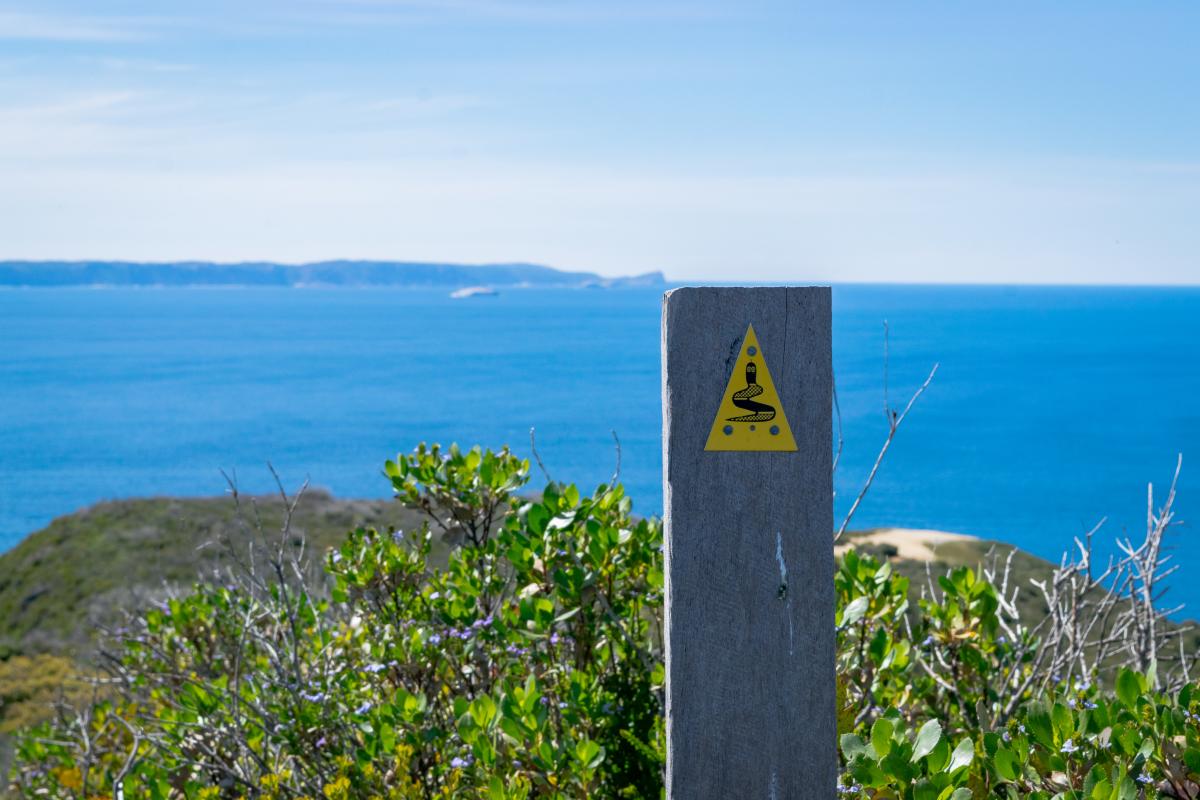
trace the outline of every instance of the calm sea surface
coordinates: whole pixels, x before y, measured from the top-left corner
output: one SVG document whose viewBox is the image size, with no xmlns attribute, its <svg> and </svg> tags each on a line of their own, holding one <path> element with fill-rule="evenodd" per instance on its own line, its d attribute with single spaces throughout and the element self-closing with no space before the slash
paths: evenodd
<svg viewBox="0 0 1200 800">
<path fill-rule="evenodd" d="M 536 425 L 539 450 L 552 476 L 589 486 L 608 479 L 614 469 L 613 429 L 621 436 L 621 476 L 641 513 L 660 512 L 659 291 L 508 291 L 497 297 L 453 302 L 442 291 L 358 290 L 0 290 L 0 550 L 57 516 L 102 499 L 150 495 L 214 495 L 225 489 L 219 469 L 236 470 L 243 490 L 269 489 L 268 459 L 293 489 L 306 478 L 342 496 L 386 496 L 391 492 L 380 472 L 383 461 L 423 440 L 511 446 L 528 455 L 529 428 Z M 1104 539 L 1145 526 L 1146 482 L 1165 489 L 1179 452 L 1186 454 L 1178 507 L 1185 520 L 1200 504 L 1200 290 L 847 286 L 834 289 L 836 371 L 846 442 L 837 480 L 839 520 L 866 475 L 883 439 L 883 320 L 890 323 L 892 404 L 902 404 L 937 361 L 940 372 L 902 430 L 853 527 L 888 525 L 940 528 L 1000 539 L 1053 559 L 1083 530 L 1107 516 Z M 1186 526 L 1175 537 L 1183 568 L 1171 595 L 1200 611 L 1200 543 Z"/>
</svg>

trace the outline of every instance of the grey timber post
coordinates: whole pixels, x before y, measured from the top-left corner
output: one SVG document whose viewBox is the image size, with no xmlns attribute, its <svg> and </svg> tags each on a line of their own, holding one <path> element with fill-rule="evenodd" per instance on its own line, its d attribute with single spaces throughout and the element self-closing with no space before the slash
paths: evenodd
<svg viewBox="0 0 1200 800">
<path fill-rule="evenodd" d="M 828 287 L 810 288 L 680 288 L 665 294 L 662 321 L 666 599 L 665 624 L 667 763 L 666 786 L 669 800 L 833 798 L 837 779 L 833 581 L 831 293 Z"/>
</svg>

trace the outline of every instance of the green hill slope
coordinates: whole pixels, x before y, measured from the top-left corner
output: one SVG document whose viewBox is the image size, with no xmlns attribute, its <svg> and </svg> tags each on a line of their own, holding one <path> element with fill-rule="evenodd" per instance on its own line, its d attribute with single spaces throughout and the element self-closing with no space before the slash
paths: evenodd
<svg viewBox="0 0 1200 800">
<path fill-rule="evenodd" d="M 57 519 L 0 556 L 0 776 L 5 775 L 11 755 L 11 732 L 48 717 L 55 700 L 90 697 L 90 689 L 74 676 L 85 672 L 99 630 L 118 623 L 124 609 L 143 605 L 234 566 L 233 553 L 244 554 L 256 534 L 255 512 L 264 532 L 277 541 L 286 509 L 280 497 L 241 498 L 241 515 L 230 497 L 133 499 L 101 503 Z M 298 547 L 303 540 L 315 556 L 337 543 L 354 527 L 413 528 L 422 524 L 419 515 L 390 500 L 341 500 L 320 491 L 308 491 L 294 511 L 289 546 Z"/>
<path fill-rule="evenodd" d="M 57 519 L 0 556 L 0 658 L 18 654 L 73 654 L 88 648 L 98 626 L 115 621 L 122 608 L 160 598 L 172 587 L 187 587 L 203 576 L 222 571 L 233 564 L 230 545 L 239 554 L 244 553 L 254 530 L 245 519 L 240 519 L 232 498 L 151 498 L 102 503 Z M 310 547 L 319 552 L 338 541 L 356 525 L 407 528 L 421 524 L 416 514 L 389 500 L 340 500 L 318 490 L 305 493 L 293 517 L 293 546 L 298 546 L 302 533 Z M 270 534 L 279 531 L 285 511 L 280 497 L 242 499 L 242 517 L 251 519 L 256 508 L 264 530 Z"/>
</svg>

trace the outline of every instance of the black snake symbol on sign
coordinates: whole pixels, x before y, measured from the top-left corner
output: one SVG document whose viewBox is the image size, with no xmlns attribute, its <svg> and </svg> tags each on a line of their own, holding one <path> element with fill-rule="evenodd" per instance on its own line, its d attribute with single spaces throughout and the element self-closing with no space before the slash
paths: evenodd
<svg viewBox="0 0 1200 800">
<path fill-rule="evenodd" d="M 733 393 L 730 401 L 737 407 L 750 412 L 749 414 L 725 418 L 731 422 L 760 422 L 772 420 L 776 415 L 776 409 L 771 405 L 755 401 L 751 399 L 764 393 L 764 388 L 757 383 L 757 368 L 755 362 L 751 361 L 746 363 L 745 374 L 747 386 Z"/>
</svg>

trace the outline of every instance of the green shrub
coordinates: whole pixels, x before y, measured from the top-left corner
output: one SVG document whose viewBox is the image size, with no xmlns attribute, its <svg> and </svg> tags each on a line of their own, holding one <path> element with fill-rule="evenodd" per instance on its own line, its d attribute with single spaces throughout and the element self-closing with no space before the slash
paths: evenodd
<svg viewBox="0 0 1200 800">
<path fill-rule="evenodd" d="M 295 552 L 288 523 L 241 556 L 241 569 L 224 584 L 208 584 L 143 613 L 115 643 L 107 662 L 112 687 L 107 699 L 33 729 L 21 740 L 12 789 L 28 797 L 228 798 L 655 798 L 661 796 L 664 753 L 661 626 L 663 597 L 662 531 L 657 521 L 635 519 L 620 486 L 601 486 L 589 497 L 573 486 L 551 483 L 536 500 L 521 496 L 530 466 L 510 453 L 421 447 L 384 467 L 399 500 L 429 518 L 424 528 L 402 532 L 359 528 L 323 557 L 328 591 L 314 593 Z M 981 797 L 1079 798 L 1196 797 L 1200 794 L 1200 691 L 1190 683 L 1170 692 L 1157 689 L 1154 669 L 1056 677 L 1041 674 L 1034 653 L 1048 644 L 1014 618 L 1000 588 L 966 566 L 938 577 L 913 608 L 909 583 L 886 561 L 849 551 L 836 573 L 840 793 L 847 796 L 941 800 Z M 435 540 L 456 544 L 444 561 L 431 557 Z"/>
<path fill-rule="evenodd" d="M 426 512 L 439 535 L 461 542 L 441 569 L 429 563 L 434 532 L 428 527 L 406 533 L 358 529 L 326 557 L 329 598 L 313 597 L 285 548 L 259 548 L 235 583 L 197 586 L 194 592 L 148 611 L 121 641 L 111 669 L 121 686 L 120 697 L 72 720 L 35 730 L 20 746 L 13 786 L 23 793 L 74 796 L 109 795 L 120 782 L 125 796 L 402 797 L 657 796 L 662 752 L 660 614 L 662 602 L 661 527 L 654 521 L 633 519 L 621 487 L 602 487 L 586 498 L 573 486 L 550 485 L 536 501 L 515 494 L 527 482 L 529 465 L 506 451 L 422 448 L 385 466 L 400 501 Z"/>
</svg>

